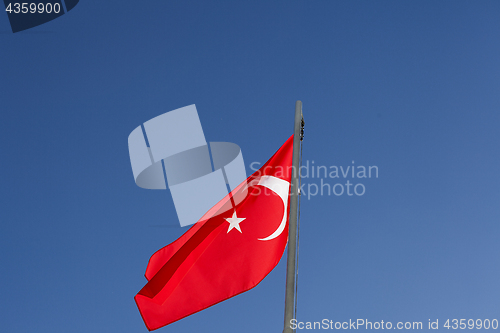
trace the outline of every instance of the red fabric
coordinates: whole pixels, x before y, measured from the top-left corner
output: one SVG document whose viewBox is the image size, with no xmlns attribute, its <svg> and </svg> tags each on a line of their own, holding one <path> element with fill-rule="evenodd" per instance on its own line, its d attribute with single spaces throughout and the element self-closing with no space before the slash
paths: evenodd
<svg viewBox="0 0 500 333">
<path fill-rule="evenodd" d="M 145 275 L 148 282 L 134 298 L 146 325 L 149 330 L 157 329 L 255 287 L 278 263 L 284 251 L 288 239 L 288 211 L 284 211 L 283 201 L 278 195 L 266 187 L 256 185 L 262 175 L 273 176 L 290 182 L 293 146 L 293 135 L 285 143 L 260 169 L 247 179 L 248 187 L 248 195 L 236 207 L 210 218 L 205 215 L 204 220 L 197 223 L 178 239 L 155 253 L 150 259 Z M 287 215 L 287 225 L 279 237 L 266 241 L 257 240 L 272 234 L 279 227 L 283 214 Z M 228 232 L 229 223 L 224 219 L 232 217 L 235 210 L 238 218 L 246 218 L 240 224 L 241 234 L 235 227 Z M 211 212 L 225 208 L 230 200 L 229 194 Z M 242 190 L 241 186 L 231 194 L 233 195 Z"/>
</svg>

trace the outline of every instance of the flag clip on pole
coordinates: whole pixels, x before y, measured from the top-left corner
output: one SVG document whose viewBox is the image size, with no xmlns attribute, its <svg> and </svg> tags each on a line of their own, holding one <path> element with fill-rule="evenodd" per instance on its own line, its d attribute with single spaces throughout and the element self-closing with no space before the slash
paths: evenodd
<svg viewBox="0 0 500 333">
<path fill-rule="evenodd" d="M 300 147 L 303 136 L 303 129 L 304 123 L 302 111 L 302 102 L 297 100 L 295 107 L 295 120 L 294 127 L 292 172 L 291 195 L 289 218 L 289 229 L 288 248 L 287 261 L 286 284 L 285 306 L 284 327 L 283 333 L 292 333 L 296 331 L 291 328 L 291 321 L 294 317 L 296 296 L 295 293 L 296 286 L 297 240 L 298 236 L 297 223 L 299 204 L 299 176 L 300 152 Z"/>
</svg>

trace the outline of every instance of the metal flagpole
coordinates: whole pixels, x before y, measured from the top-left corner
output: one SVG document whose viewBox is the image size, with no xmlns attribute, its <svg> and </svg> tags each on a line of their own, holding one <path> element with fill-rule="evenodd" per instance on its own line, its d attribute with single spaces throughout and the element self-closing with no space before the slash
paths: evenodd
<svg viewBox="0 0 500 333">
<path fill-rule="evenodd" d="M 301 132 L 303 124 L 302 105 L 302 101 L 297 101 L 295 107 L 295 121 L 294 128 L 293 151 L 293 157 L 292 178 L 290 202 L 289 225 L 288 251 L 287 258 L 286 288 L 285 303 L 284 329 L 282 333 L 292 333 L 295 331 L 290 328 L 290 321 L 294 318 L 295 296 L 297 241 L 297 214 L 298 206 L 299 184 L 299 176 L 300 148 L 302 132 Z"/>
</svg>

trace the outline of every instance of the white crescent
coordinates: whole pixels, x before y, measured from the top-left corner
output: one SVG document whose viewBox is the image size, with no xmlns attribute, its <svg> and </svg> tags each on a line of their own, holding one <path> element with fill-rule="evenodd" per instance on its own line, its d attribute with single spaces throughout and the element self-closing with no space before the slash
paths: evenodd
<svg viewBox="0 0 500 333">
<path fill-rule="evenodd" d="M 282 179 L 272 176 L 262 176 L 257 184 L 268 188 L 274 192 L 282 199 L 284 206 L 284 211 L 282 219 L 280 224 L 278 228 L 272 234 L 267 237 L 263 238 L 257 239 L 261 241 L 266 241 L 271 240 L 277 237 L 282 233 L 285 228 L 286 224 L 289 192 L 290 183 Z"/>
</svg>

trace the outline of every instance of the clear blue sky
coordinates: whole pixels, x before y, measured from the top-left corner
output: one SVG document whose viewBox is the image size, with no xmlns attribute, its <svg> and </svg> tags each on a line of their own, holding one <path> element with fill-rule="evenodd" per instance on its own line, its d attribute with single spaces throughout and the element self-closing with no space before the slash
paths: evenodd
<svg viewBox="0 0 500 333">
<path fill-rule="evenodd" d="M 422 321 L 426 327 L 428 320 L 500 318 L 500 170 L 500 3 L 496 1 L 155 1 L 82 1 L 71 12 L 51 22 L 13 35 L 6 14 L 0 14 L 0 143 L 2 176 L 0 222 L 0 325 L 3 332 L 147 332 L 132 297 L 146 284 L 143 274 L 150 255 L 182 234 L 169 192 L 139 189 L 134 183 L 127 148 L 127 136 L 136 126 L 162 113 L 191 104 L 197 106 L 207 140 L 235 142 L 241 147 L 248 172 L 251 161 L 265 162 L 292 133 L 295 100 L 303 100 L 306 129 L 303 159 L 324 166 L 378 165 L 378 178 L 348 180 L 366 185 L 364 196 L 317 196 L 302 200 L 298 319 L 304 321 L 366 319 L 373 321 Z M 257 288 L 159 330 L 163 332 L 282 332 L 286 264 L 284 259 Z M 328 184 L 345 183 L 346 179 L 327 179 Z M 304 179 L 304 183 L 318 183 L 320 179 Z"/>
</svg>

